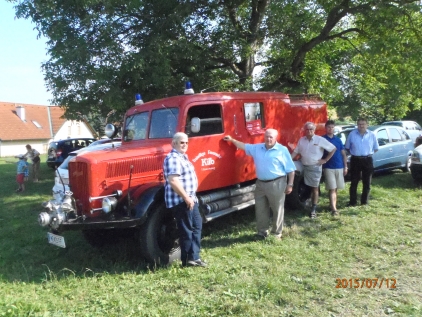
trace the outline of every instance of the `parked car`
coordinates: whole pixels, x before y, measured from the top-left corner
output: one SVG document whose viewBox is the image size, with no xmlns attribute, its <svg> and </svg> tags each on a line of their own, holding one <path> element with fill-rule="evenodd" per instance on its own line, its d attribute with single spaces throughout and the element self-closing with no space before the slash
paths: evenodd
<svg viewBox="0 0 422 317">
<path fill-rule="evenodd" d="M 334 128 L 334 133 L 336 134 L 342 131 L 343 130 L 356 128 L 357 126 L 354 124 L 350 124 L 346 125 L 336 125 Z"/>
<path fill-rule="evenodd" d="M 416 138 L 422 134 L 422 128 L 417 122 L 413 121 L 405 120 L 401 120 L 403 121 L 390 121 L 384 122 L 380 125 L 390 125 L 399 126 L 406 130 L 413 141 L 414 143 L 416 140 Z"/>
<path fill-rule="evenodd" d="M 378 126 L 369 126 L 368 129 L 374 132 L 377 138 L 379 146 L 379 150 L 373 155 L 373 160 L 374 168 L 375 172 L 400 168 L 405 172 L 409 173 L 414 146 L 413 142 L 407 132 L 407 131 L 400 127 L 396 126 L 391 126 L 382 125 Z M 344 144 L 350 132 L 355 129 L 347 129 L 337 134 Z M 348 165 L 350 162 L 350 155 L 348 155 Z"/>
<path fill-rule="evenodd" d="M 70 160 L 78 155 L 82 155 L 84 153 L 103 150 L 107 150 L 112 148 L 116 148 L 121 146 L 121 141 L 116 141 L 107 143 L 91 146 L 86 147 L 76 151 L 71 152 L 55 171 L 55 182 L 52 190 L 54 199 L 58 201 L 62 197 L 65 192 L 70 190 L 69 187 L 69 176 L 68 167 Z"/>
<path fill-rule="evenodd" d="M 57 167 L 66 159 L 70 152 L 78 150 L 87 146 L 96 141 L 96 139 L 92 138 L 71 138 L 58 141 L 53 141 L 49 143 L 48 151 L 47 166 L 53 168 Z"/>
<path fill-rule="evenodd" d="M 107 138 L 103 138 L 105 139 L 101 139 L 94 142 L 87 146 L 89 146 L 90 147 L 99 145 L 113 142 L 120 142 L 121 140 L 121 138 L 112 138 L 114 139 Z"/>
<path fill-rule="evenodd" d="M 420 186 L 422 185 L 422 144 L 421 144 L 414 149 L 412 155 L 411 168 L 410 166 L 412 177 L 415 183 Z M 421 136 L 421 140 L 422 142 L 422 138 Z"/>
</svg>

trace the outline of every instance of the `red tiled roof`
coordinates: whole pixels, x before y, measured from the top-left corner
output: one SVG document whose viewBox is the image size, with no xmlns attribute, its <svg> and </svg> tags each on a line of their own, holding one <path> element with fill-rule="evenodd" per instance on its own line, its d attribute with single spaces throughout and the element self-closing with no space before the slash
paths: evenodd
<svg viewBox="0 0 422 317">
<path fill-rule="evenodd" d="M 62 118 L 64 110 L 57 106 L 45 106 L 24 104 L 5 102 L 0 102 L 0 139 L 4 141 L 40 139 L 49 139 L 53 137 L 66 121 L 66 119 Z M 17 107 L 23 107 L 25 114 L 25 121 L 22 121 L 17 112 Z M 41 127 L 37 127 L 34 123 L 35 120 Z"/>
</svg>

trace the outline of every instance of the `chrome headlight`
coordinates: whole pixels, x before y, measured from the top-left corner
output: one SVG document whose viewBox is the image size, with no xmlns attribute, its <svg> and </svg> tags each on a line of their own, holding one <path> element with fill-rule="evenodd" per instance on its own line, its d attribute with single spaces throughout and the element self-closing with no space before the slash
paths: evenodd
<svg viewBox="0 0 422 317">
<path fill-rule="evenodd" d="M 67 203 L 62 203 L 61 206 L 62 211 L 67 212 L 67 213 L 73 211 L 73 206 L 72 208 L 71 204 Z"/>
<path fill-rule="evenodd" d="M 46 212 L 41 212 L 38 217 L 38 221 L 39 225 L 44 226 L 46 226 L 50 224 L 51 219 L 50 215 Z"/>
<path fill-rule="evenodd" d="M 109 213 L 114 210 L 117 204 L 117 199 L 114 197 L 105 197 L 102 201 L 102 209 L 104 213 Z"/>
</svg>

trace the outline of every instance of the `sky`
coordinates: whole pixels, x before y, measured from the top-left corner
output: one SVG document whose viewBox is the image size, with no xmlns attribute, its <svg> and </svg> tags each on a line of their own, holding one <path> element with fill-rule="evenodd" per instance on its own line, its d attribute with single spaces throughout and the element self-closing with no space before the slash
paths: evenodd
<svg viewBox="0 0 422 317">
<path fill-rule="evenodd" d="M 41 63 L 48 61 L 47 53 L 46 38 L 37 39 L 37 32 L 34 28 L 34 24 L 30 20 L 18 19 L 15 18 L 15 11 L 12 4 L 4 0 L 0 0 L 0 46 L 1 50 L 0 55 L 0 101 L 16 103 L 42 105 L 51 105 L 52 94 L 46 88 L 43 74 L 41 70 Z"/>
</svg>

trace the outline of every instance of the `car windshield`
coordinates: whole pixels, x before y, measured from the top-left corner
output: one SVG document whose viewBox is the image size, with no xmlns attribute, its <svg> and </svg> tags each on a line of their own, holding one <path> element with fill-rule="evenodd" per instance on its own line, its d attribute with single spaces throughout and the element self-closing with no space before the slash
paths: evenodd
<svg viewBox="0 0 422 317">
<path fill-rule="evenodd" d="M 126 119 L 125 128 L 123 133 L 124 139 L 125 141 L 138 140 L 144 139 L 146 138 L 146 134 L 148 122 L 148 117 L 149 113 L 148 112 L 144 112 L 129 117 Z"/>
<path fill-rule="evenodd" d="M 400 122 L 395 121 L 397 122 L 392 121 L 394 122 L 385 122 L 381 124 L 384 125 L 389 125 L 398 126 L 402 127 L 404 125 L 402 124 L 404 123 Z"/>
</svg>

